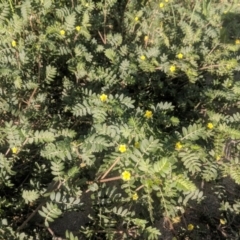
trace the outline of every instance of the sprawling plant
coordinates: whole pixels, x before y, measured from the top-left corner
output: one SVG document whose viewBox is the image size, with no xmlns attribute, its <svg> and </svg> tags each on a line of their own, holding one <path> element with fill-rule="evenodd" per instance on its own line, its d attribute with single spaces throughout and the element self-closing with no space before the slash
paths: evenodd
<svg viewBox="0 0 240 240">
<path fill-rule="evenodd" d="M 158 239 L 160 232 L 155 223 L 163 218 L 171 226 L 186 210 L 204 198 L 204 183 L 211 182 L 214 190 L 218 189 L 222 179 L 228 176 L 240 185 L 239 145 L 240 139 L 240 120 L 239 107 L 240 85 L 239 77 L 240 65 L 240 7 L 238 1 L 216 1 L 212 0 L 192 1 L 169 0 L 161 1 L 74 0 L 70 1 L 60 0 L 10 0 L 0 3 L 0 109 L 1 115 L 0 134 L 0 233 L 1 239 L 50 239 L 55 236 L 50 223 L 67 212 L 90 209 L 89 222 L 76 233 L 66 230 L 66 239 L 78 239 L 80 233 L 90 239 Z M 233 217 L 240 212 L 240 199 L 231 201 L 217 191 L 222 213 L 227 212 Z M 189 224 L 188 231 L 194 229 Z"/>
</svg>

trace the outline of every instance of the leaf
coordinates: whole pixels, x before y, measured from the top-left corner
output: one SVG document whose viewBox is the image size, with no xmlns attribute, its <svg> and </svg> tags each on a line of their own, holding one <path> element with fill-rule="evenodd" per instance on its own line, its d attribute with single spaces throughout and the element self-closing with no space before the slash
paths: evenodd
<svg viewBox="0 0 240 240">
<path fill-rule="evenodd" d="M 52 0 L 44 0 L 43 2 L 45 3 L 43 5 L 46 10 L 50 8 L 52 5 Z"/>
<path fill-rule="evenodd" d="M 90 184 L 88 188 L 90 191 L 94 192 L 98 190 L 99 188 L 97 184 L 95 183 L 91 184 Z"/>
<path fill-rule="evenodd" d="M 44 219 L 46 215 L 43 211 L 39 210 L 38 212 L 40 216 L 44 217 Z"/>
<path fill-rule="evenodd" d="M 199 138 L 203 138 L 205 135 L 205 127 L 204 129 L 201 125 L 193 124 L 194 125 L 189 125 L 188 128 L 183 127 L 182 130 L 184 138 L 183 136 L 182 141 L 183 139 L 194 140 L 198 140 Z"/>
<path fill-rule="evenodd" d="M 152 169 L 151 165 L 149 163 L 149 159 L 145 159 L 147 160 L 140 159 L 139 162 L 139 167 L 138 165 L 139 170 L 141 170 L 143 172 L 147 172 L 151 173 Z"/>
<path fill-rule="evenodd" d="M 34 139 L 35 143 L 46 143 L 53 142 L 55 139 L 55 137 L 53 133 L 48 131 L 39 131 L 37 130 L 34 134 Z"/>
<path fill-rule="evenodd" d="M 66 15 L 65 21 L 65 25 L 66 29 L 70 31 L 74 29 L 76 20 L 76 15 L 77 14 L 73 13 L 71 14 L 67 16 Z"/>
<path fill-rule="evenodd" d="M 162 145 L 159 144 L 159 140 L 158 139 L 154 140 L 152 136 L 148 139 L 150 140 L 145 139 L 141 142 L 140 147 L 140 149 L 144 154 L 149 155 L 149 153 L 154 152 Z"/>
<path fill-rule="evenodd" d="M 232 179 L 238 184 L 240 184 L 240 168 L 238 167 L 230 167 L 230 172 L 229 173 Z"/>
<path fill-rule="evenodd" d="M 144 232 L 145 239 L 144 237 L 144 239 L 152 240 L 156 240 L 160 238 L 158 236 L 162 235 L 161 234 L 159 230 L 157 228 L 149 226 L 149 227 L 146 228 Z"/>
<path fill-rule="evenodd" d="M 57 192 L 55 196 L 56 203 L 57 202 L 59 202 L 61 198 L 61 193 L 59 192 Z"/>
<path fill-rule="evenodd" d="M 8 3 L 4 3 L 0 5 L 1 10 L 0 17 L 0 22 L 1 26 L 2 24 L 6 19 L 7 21 L 7 18 L 10 12 L 9 4 Z"/>
<path fill-rule="evenodd" d="M 82 104 L 79 103 L 74 106 L 72 111 L 73 115 L 78 116 L 85 116 L 89 114 L 92 114 L 92 106 L 90 106 L 90 104 L 88 102 L 84 101 L 83 100 Z"/>
<path fill-rule="evenodd" d="M 25 203 L 29 203 L 33 202 L 38 199 L 39 195 L 40 194 L 36 191 L 32 190 L 23 190 L 22 196 L 25 201 Z"/>
<path fill-rule="evenodd" d="M 50 143 L 45 145 L 45 146 L 41 151 L 41 156 L 46 158 L 50 160 L 54 159 L 54 160 L 58 161 L 60 159 L 64 161 L 64 160 L 69 159 L 67 160 L 72 160 L 71 149 L 72 151 L 71 147 L 68 142 L 65 140 L 56 142 L 56 144 Z"/>
<path fill-rule="evenodd" d="M 44 222 L 46 227 L 50 226 L 48 222 L 52 222 L 62 214 L 62 211 L 59 209 L 57 205 L 50 202 L 49 204 L 47 201 L 46 206 L 47 207 L 43 206 L 42 209 L 43 211 L 40 210 L 38 211 L 41 216 L 44 217 Z"/>
<path fill-rule="evenodd" d="M 201 172 L 201 167 L 202 165 L 198 155 L 196 152 L 181 152 L 180 151 L 179 156 L 183 162 L 184 166 L 191 172 L 193 173 L 193 174 L 197 172 Z"/>
<path fill-rule="evenodd" d="M 22 85 L 22 79 L 18 76 L 17 76 L 14 81 L 14 84 L 17 89 L 21 89 Z"/>
<path fill-rule="evenodd" d="M 53 81 L 56 75 L 57 71 L 58 70 L 54 67 L 50 65 L 49 64 L 46 68 L 46 71 L 45 80 L 48 84 Z"/>
<path fill-rule="evenodd" d="M 76 166 L 72 167 L 72 168 L 68 170 L 67 174 L 68 178 L 72 178 L 77 174 L 79 173 L 79 168 Z"/>
<path fill-rule="evenodd" d="M 114 61 L 116 57 L 116 52 L 111 49 L 107 49 L 106 51 L 105 49 L 105 56 L 113 62 L 114 62 Z"/>
<path fill-rule="evenodd" d="M 164 158 L 159 161 L 154 163 L 153 167 L 152 170 L 153 168 L 153 173 L 155 173 L 159 174 L 163 177 L 170 173 L 171 171 L 171 165 L 168 159 L 166 158 Z"/>
<path fill-rule="evenodd" d="M 88 24 L 90 19 L 88 11 L 84 11 L 82 22 L 82 26 L 86 27 Z"/>
<path fill-rule="evenodd" d="M 190 199 L 193 200 L 201 201 L 203 197 L 203 191 L 198 190 L 200 189 L 195 189 L 195 190 L 188 192 L 184 193 L 185 195 L 185 197 L 182 201 L 182 198 L 178 200 L 181 200 L 178 202 L 182 202 L 182 203 L 185 207 L 187 203 Z"/>
<path fill-rule="evenodd" d="M 66 230 L 65 235 L 68 240 L 78 240 L 78 239 L 77 235 L 75 238 L 73 234 L 74 233 L 67 231 L 69 230 Z"/>
<path fill-rule="evenodd" d="M 176 186 L 179 191 L 183 191 L 185 192 L 190 191 L 194 191 L 196 188 L 196 186 L 190 181 L 186 179 L 180 178 L 179 177 L 176 181 Z"/>
<path fill-rule="evenodd" d="M 170 111 L 174 110 L 174 107 L 171 102 L 161 102 L 157 104 L 156 109 L 159 110 L 163 111 L 170 110 Z"/>
<path fill-rule="evenodd" d="M 58 161 L 57 163 L 56 161 L 56 163 L 52 161 L 51 163 L 52 167 L 51 165 L 52 174 L 55 176 L 60 176 L 64 175 L 64 170 L 65 168 L 63 163 Z"/>
</svg>

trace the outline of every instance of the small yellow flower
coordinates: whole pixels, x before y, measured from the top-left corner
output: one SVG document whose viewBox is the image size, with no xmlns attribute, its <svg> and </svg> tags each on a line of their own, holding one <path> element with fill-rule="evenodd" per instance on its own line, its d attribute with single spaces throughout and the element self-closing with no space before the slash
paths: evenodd
<svg viewBox="0 0 240 240">
<path fill-rule="evenodd" d="M 13 154 L 16 154 L 18 151 L 19 150 L 15 147 L 14 147 L 11 149 Z"/>
<path fill-rule="evenodd" d="M 170 1 L 169 0 L 165 0 L 166 3 Z"/>
<path fill-rule="evenodd" d="M 135 142 L 134 146 L 136 147 L 134 148 L 139 148 L 140 146 L 139 142 Z"/>
<path fill-rule="evenodd" d="M 108 96 L 104 94 L 103 93 L 100 97 L 100 99 L 102 102 L 106 102 L 108 98 Z"/>
<path fill-rule="evenodd" d="M 192 224 L 188 224 L 187 228 L 190 232 L 191 231 L 194 229 L 194 225 Z"/>
<path fill-rule="evenodd" d="M 216 161 L 219 161 L 221 158 L 221 156 L 219 155 L 216 156 Z"/>
<path fill-rule="evenodd" d="M 90 4 L 86 3 L 85 6 L 88 7 L 89 5 Z"/>
<path fill-rule="evenodd" d="M 159 6 L 161 8 L 165 7 L 164 6 L 164 3 L 160 3 Z"/>
<path fill-rule="evenodd" d="M 207 126 L 207 128 L 211 130 L 212 128 L 213 130 L 213 126 L 214 127 L 212 123 L 208 123 Z"/>
<path fill-rule="evenodd" d="M 80 166 L 82 168 L 86 167 L 86 163 L 81 163 Z"/>
<path fill-rule="evenodd" d="M 65 35 L 65 31 L 64 30 L 60 30 L 60 35 L 64 36 Z"/>
<path fill-rule="evenodd" d="M 176 70 L 176 69 L 175 65 L 171 65 L 170 70 L 170 72 L 175 72 Z"/>
<path fill-rule="evenodd" d="M 149 39 L 149 36 L 146 35 L 144 38 L 144 40 L 146 43 Z"/>
<path fill-rule="evenodd" d="M 183 54 L 181 53 L 180 53 L 177 55 L 178 59 L 182 59 L 183 58 Z"/>
<path fill-rule="evenodd" d="M 240 44 L 240 40 L 238 38 L 235 42 L 235 44 L 238 44 L 236 45 Z"/>
<path fill-rule="evenodd" d="M 82 29 L 81 28 L 80 26 L 76 26 L 75 30 L 76 29 L 78 32 Z"/>
<path fill-rule="evenodd" d="M 125 181 L 129 181 L 131 177 L 131 173 L 128 171 L 124 171 L 122 174 L 122 179 Z"/>
<path fill-rule="evenodd" d="M 181 222 L 181 218 L 178 216 L 173 218 L 172 217 L 172 222 L 175 223 L 177 223 Z"/>
<path fill-rule="evenodd" d="M 145 113 L 144 117 L 149 118 L 147 119 L 152 118 L 153 114 L 152 111 L 147 110 Z"/>
<path fill-rule="evenodd" d="M 182 149 L 183 145 L 179 142 L 178 141 L 175 145 L 175 149 L 178 150 Z"/>
<path fill-rule="evenodd" d="M 224 225 L 228 222 L 227 221 L 226 219 L 220 219 L 220 224 Z"/>
<path fill-rule="evenodd" d="M 144 61 L 146 58 L 143 54 L 142 56 L 141 54 L 140 59 Z"/>
<path fill-rule="evenodd" d="M 140 20 L 138 19 L 140 18 L 136 17 L 134 19 L 136 22 Z"/>
<path fill-rule="evenodd" d="M 126 148 L 127 149 L 125 144 L 122 144 L 121 146 L 120 144 L 118 150 L 122 153 L 126 152 Z"/>
<path fill-rule="evenodd" d="M 13 40 L 11 44 L 13 46 L 11 47 L 16 47 L 17 44 L 15 40 Z"/>
<path fill-rule="evenodd" d="M 135 201 L 139 199 L 137 198 L 139 198 L 137 193 L 135 193 L 132 195 L 132 199 Z"/>
</svg>

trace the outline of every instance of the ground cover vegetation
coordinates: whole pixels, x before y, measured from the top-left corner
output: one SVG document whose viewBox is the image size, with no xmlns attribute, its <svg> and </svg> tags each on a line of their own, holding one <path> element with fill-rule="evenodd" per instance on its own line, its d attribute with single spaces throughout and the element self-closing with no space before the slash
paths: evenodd
<svg viewBox="0 0 240 240">
<path fill-rule="evenodd" d="M 240 4 L 236 1 L 203 0 L 199 1 L 181 0 L 101 0 L 23 0 L 8 0 L 0 2 L 0 147 L 0 239 L 55 239 L 50 224 L 67 212 L 80 212 L 90 207 L 89 222 L 79 227 L 79 231 L 73 232 L 66 229 L 65 239 L 80 239 L 84 236 L 88 239 L 161 239 L 162 229 L 155 224 L 163 219 L 164 226 L 175 235 L 174 239 L 206 239 L 206 230 L 217 239 L 239 239 L 240 195 L 231 195 L 223 182 L 228 178 L 235 184 L 240 184 L 240 166 L 239 162 L 240 124 L 239 104 L 240 90 Z M 208 199 L 206 185 L 219 204 L 217 213 L 201 222 L 187 219 L 186 213 L 195 209 Z M 87 202 L 81 201 L 87 193 L 90 197 Z M 41 219 L 36 224 L 35 218 Z"/>
</svg>

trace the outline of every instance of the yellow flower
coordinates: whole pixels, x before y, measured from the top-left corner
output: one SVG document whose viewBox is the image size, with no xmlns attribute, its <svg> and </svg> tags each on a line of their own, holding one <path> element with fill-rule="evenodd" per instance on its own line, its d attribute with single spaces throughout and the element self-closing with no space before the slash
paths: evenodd
<svg viewBox="0 0 240 240">
<path fill-rule="evenodd" d="M 176 56 L 180 59 L 182 59 L 183 58 L 183 54 L 181 53 L 180 53 Z"/>
<path fill-rule="evenodd" d="M 75 30 L 76 29 L 78 32 L 82 29 L 81 28 L 80 26 L 76 26 Z"/>
<path fill-rule="evenodd" d="M 152 118 L 153 114 L 152 111 L 147 110 L 145 113 L 144 117 L 149 118 L 147 119 Z"/>
<path fill-rule="evenodd" d="M 121 145 L 120 144 L 118 150 L 122 153 L 126 152 L 126 145 L 124 144 Z"/>
<path fill-rule="evenodd" d="M 60 35 L 64 36 L 65 35 L 65 31 L 64 30 L 60 30 Z"/>
<path fill-rule="evenodd" d="M 240 40 L 238 38 L 235 42 L 235 44 L 240 44 Z"/>
<path fill-rule="evenodd" d="M 165 7 L 164 6 L 164 3 L 160 3 L 159 6 L 161 8 Z"/>
<path fill-rule="evenodd" d="M 108 96 L 104 94 L 103 93 L 100 97 L 100 99 L 102 102 L 106 102 L 108 98 Z"/>
<path fill-rule="evenodd" d="M 188 224 L 187 228 L 190 232 L 191 231 L 194 229 L 194 225 L 192 224 Z"/>
<path fill-rule="evenodd" d="M 165 0 L 165 2 L 168 2 L 170 0 Z"/>
<path fill-rule="evenodd" d="M 224 225 L 228 222 L 227 221 L 226 219 L 220 219 L 220 224 Z"/>
<path fill-rule="evenodd" d="M 183 145 L 179 142 L 178 141 L 175 145 L 175 149 L 178 150 L 182 149 Z"/>
<path fill-rule="evenodd" d="M 174 65 L 171 65 L 170 70 L 170 72 L 175 72 L 176 68 Z"/>
<path fill-rule="evenodd" d="M 145 42 L 149 40 L 149 37 L 146 35 L 144 38 L 144 40 Z"/>
<path fill-rule="evenodd" d="M 144 55 L 141 55 L 140 59 L 144 61 L 146 58 Z"/>
<path fill-rule="evenodd" d="M 216 156 L 216 161 L 219 161 L 221 158 L 221 156 L 219 155 Z"/>
<path fill-rule="evenodd" d="M 181 222 L 181 218 L 178 216 L 173 218 L 172 217 L 172 222 L 175 223 L 177 223 Z"/>
<path fill-rule="evenodd" d="M 136 147 L 134 148 L 139 148 L 140 146 L 139 142 L 135 142 L 134 146 Z"/>
<path fill-rule="evenodd" d="M 135 201 L 139 199 L 137 198 L 139 198 L 137 193 L 135 193 L 132 195 L 132 199 Z"/>
<path fill-rule="evenodd" d="M 211 130 L 212 128 L 213 130 L 213 126 L 214 127 L 212 123 L 208 123 L 207 126 L 207 128 Z"/>
<path fill-rule="evenodd" d="M 81 163 L 80 166 L 82 168 L 86 167 L 86 163 Z"/>
<path fill-rule="evenodd" d="M 13 40 L 11 44 L 13 46 L 11 47 L 16 47 L 17 44 L 15 40 Z"/>
<path fill-rule="evenodd" d="M 134 17 L 136 18 L 134 19 L 136 22 L 140 20 L 139 19 L 138 17 Z"/>
<path fill-rule="evenodd" d="M 15 147 L 14 147 L 11 149 L 13 154 L 16 154 L 18 151 L 19 150 Z"/>
<path fill-rule="evenodd" d="M 125 181 L 129 181 L 131 177 L 131 173 L 128 171 L 124 171 L 122 174 L 122 179 Z"/>
</svg>

